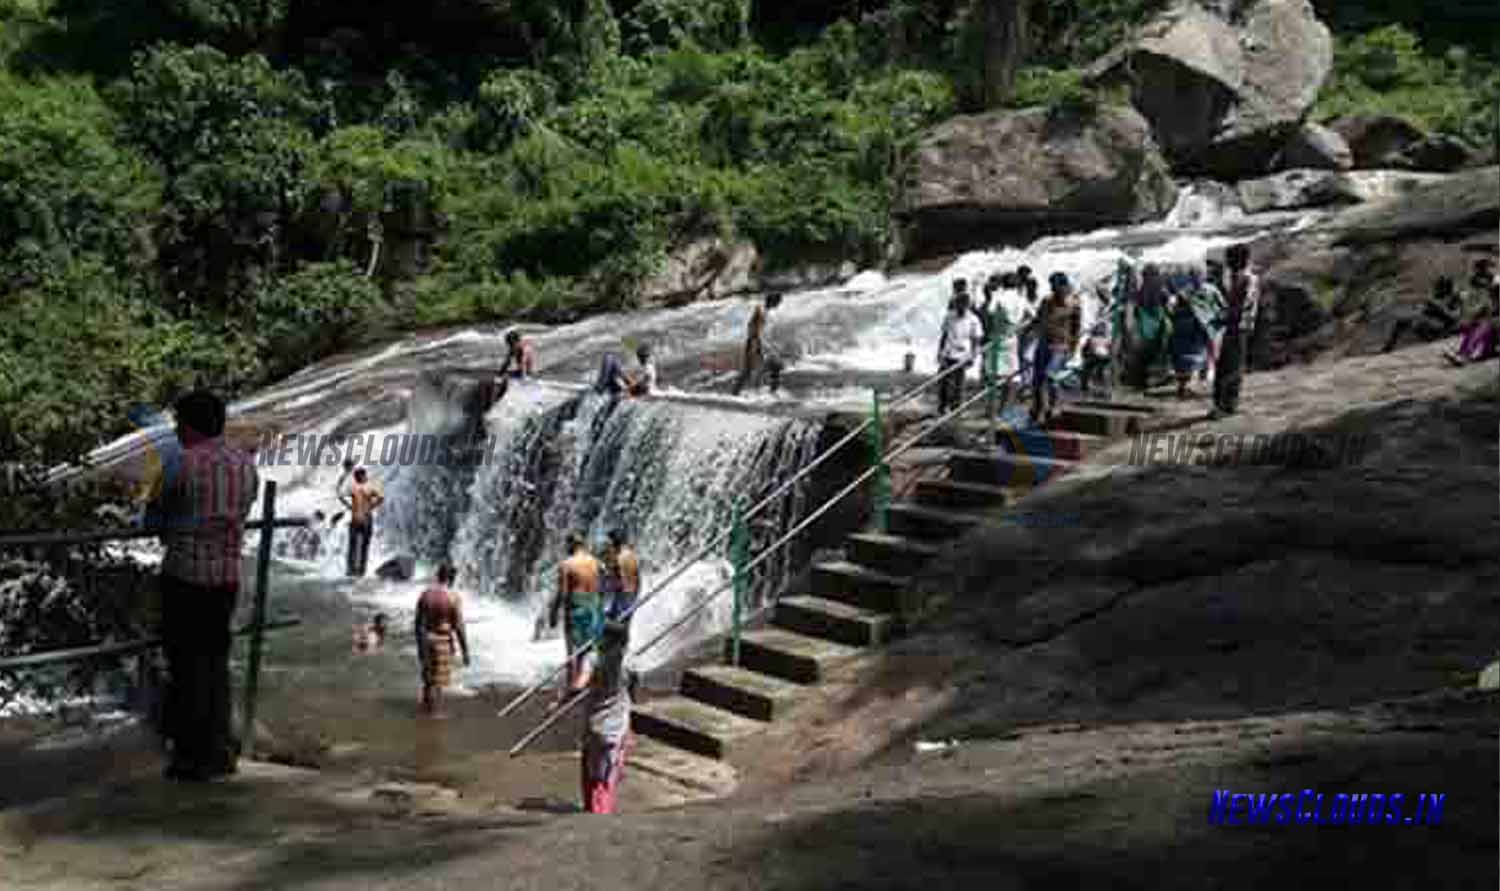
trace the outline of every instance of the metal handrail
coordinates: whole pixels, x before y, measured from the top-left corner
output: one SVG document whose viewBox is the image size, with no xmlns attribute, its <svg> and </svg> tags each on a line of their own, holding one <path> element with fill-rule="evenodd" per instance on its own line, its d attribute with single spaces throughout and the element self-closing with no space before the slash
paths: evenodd
<svg viewBox="0 0 1500 891">
<path fill-rule="evenodd" d="M 43 546 L 94 543 L 106 541 L 124 541 L 160 537 L 163 530 L 131 527 L 126 529 L 86 531 L 73 533 L 67 532 L 40 532 L 0 534 L 0 549 Z M 312 520 L 306 517 L 277 519 L 270 524 L 272 529 L 298 528 L 310 525 Z M 267 523 L 263 520 L 250 520 L 243 523 L 246 531 L 265 529 Z"/>
<path fill-rule="evenodd" d="M 946 414 L 933 420 L 918 433 L 888 450 L 879 460 L 769 546 L 739 571 L 749 573 L 766 561 L 879 472 L 893 459 L 915 447 L 929 436 L 966 412 L 981 401 L 991 398 L 993 388 L 999 386 L 999 382 L 993 382 Z M 636 658 L 649 651 L 700 613 L 726 592 L 732 590 L 734 583 L 732 579 L 701 598 L 698 603 L 642 647 L 629 654 L 628 658 Z M 509 756 L 516 755 L 584 700 L 586 691 L 580 691 L 558 707 L 510 749 Z M 958 365 L 941 373 L 913 392 L 919 392 L 928 385 L 959 369 L 967 369 L 968 365 Z M 642 597 L 621 618 L 626 621 L 647 599 Z M 595 638 L 576 653 L 575 658 L 593 648 L 601 638 Z M 533 690 L 514 701 L 502 714 L 507 714 Z M 1006 383 L 1022 375 L 1021 370 L 1007 376 Z M 861 431 L 873 421 L 867 420 Z M 565 663 L 557 671 L 567 668 Z M 557 674 L 553 672 L 548 681 Z"/>
<path fill-rule="evenodd" d="M 874 421 L 868 418 L 857 427 L 745 512 L 744 518 L 747 523 L 776 500 L 784 495 L 845 446 L 866 432 Z M 724 528 L 692 556 L 682 561 L 669 573 L 664 581 L 659 581 L 650 592 L 638 598 L 632 606 L 621 618 L 628 619 L 639 609 L 658 595 L 700 561 L 722 545 L 730 535 L 732 529 Z M 569 659 L 518 695 L 497 713 L 497 717 L 506 717 L 565 672 L 569 662 L 591 651 L 597 644 L 599 638 L 594 638 L 586 643 Z M 969 364 L 958 364 L 936 374 L 892 401 L 887 407 L 894 407 L 909 402 L 952 374 L 967 372 Z"/>
</svg>

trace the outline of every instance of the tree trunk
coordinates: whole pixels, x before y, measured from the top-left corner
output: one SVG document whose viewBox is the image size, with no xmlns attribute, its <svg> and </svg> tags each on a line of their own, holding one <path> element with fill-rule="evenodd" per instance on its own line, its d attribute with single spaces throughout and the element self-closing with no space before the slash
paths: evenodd
<svg viewBox="0 0 1500 891">
<path fill-rule="evenodd" d="M 1014 88 L 1016 72 L 1026 52 L 1027 8 L 1028 0 L 979 0 L 983 5 L 984 64 L 983 99 L 986 108 L 996 107 L 1010 98 Z"/>
</svg>

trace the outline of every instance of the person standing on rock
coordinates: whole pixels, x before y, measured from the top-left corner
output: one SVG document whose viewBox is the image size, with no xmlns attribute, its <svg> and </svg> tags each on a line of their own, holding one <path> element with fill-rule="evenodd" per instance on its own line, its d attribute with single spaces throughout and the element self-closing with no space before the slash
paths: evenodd
<svg viewBox="0 0 1500 891">
<path fill-rule="evenodd" d="M 231 638 L 229 626 L 239 589 L 244 523 L 257 495 L 259 477 L 250 455 L 227 444 L 223 438 L 226 410 L 221 398 L 199 390 L 183 397 L 173 406 L 181 451 L 173 471 L 165 478 L 148 515 L 165 548 L 160 578 L 164 648 L 169 674 L 165 706 L 167 735 L 172 744 L 172 757 L 165 774 L 169 779 L 201 782 L 236 772 L 238 749 L 231 728 L 229 653 Z"/>
<path fill-rule="evenodd" d="M 577 533 L 569 533 L 565 545 L 567 557 L 558 567 L 558 590 L 548 607 L 548 625 L 553 628 L 557 626 L 560 616 L 565 610 L 567 620 L 563 630 L 567 657 L 567 679 L 564 690 L 572 688 L 581 665 L 576 654 L 597 637 L 603 622 L 602 585 L 602 567 L 599 561 L 587 551 L 583 537 Z M 558 705 L 564 701 L 564 696 L 559 696 Z"/>
<path fill-rule="evenodd" d="M 414 627 L 422 673 L 422 711 L 430 717 L 442 717 L 442 692 L 452 684 L 452 666 L 456 645 L 466 667 L 470 665 L 470 651 L 467 642 L 460 596 L 450 588 L 456 576 L 454 567 L 444 563 L 438 570 L 433 584 L 420 595 L 415 612 Z"/>
<path fill-rule="evenodd" d="M 368 478 L 367 470 L 362 466 L 353 471 L 353 484 L 344 503 L 349 512 L 348 542 L 346 568 L 347 577 L 358 578 L 365 576 L 373 531 L 374 513 L 384 504 L 384 497 L 378 484 Z"/>
<path fill-rule="evenodd" d="M 1033 399 L 1032 418 L 1039 427 L 1049 422 L 1059 397 L 1057 378 L 1071 361 L 1077 350 L 1082 332 L 1082 309 L 1069 279 L 1065 273 L 1055 272 L 1048 278 L 1052 293 L 1043 302 L 1038 314 L 1039 336 L 1033 383 Z"/>
<path fill-rule="evenodd" d="M 615 812 L 619 788 L 628 754 L 633 745 L 633 736 L 630 727 L 633 679 L 625 664 L 629 640 L 628 624 L 611 620 L 602 627 L 599 647 L 583 657 L 581 667 L 568 688 L 575 694 L 587 690 L 581 757 L 581 792 L 583 809 L 590 814 L 611 814 Z"/>
<path fill-rule="evenodd" d="M 955 293 L 943 323 L 937 358 L 940 373 L 946 375 L 939 384 L 939 416 L 945 415 L 961 406 L 964 400 L 964 387 L 967 366 L 971 364 L 983 338 L 983 330 L 978 318 L 971 310 L 968 292 L 955 281 Z"/>
<path fill-rule="evenodd" d="M 1213 418 L 1237 414 L 1242 383 L 1243 369 L 1249 337 L 1254 328 L 1258 312 L 1259 292 L 1258 277 L 1249 269 L 1249 251 L 1246 245 L 1238 244 L 1229 248 L 1226 257 L 1229 274 L 1229 289 L 1226 299 L 1223 343 L 1215 370 Z"/>
<path fill-rule="evenodd" d="M 732 391 L 736 397 L 743 391 L 744 387 L 754 379 L 758 385 L 763 374 L 770 373 L 773 393 L 779 385 L 779 366 L 772 360 L 768 360 L 765 337 L 769 314 L 780 305 L 782 298 L 780 293 L 767 294 L 763 305 L 755 307 L 748 325 L 744 347 L 741 371 Z"/>
</svg>

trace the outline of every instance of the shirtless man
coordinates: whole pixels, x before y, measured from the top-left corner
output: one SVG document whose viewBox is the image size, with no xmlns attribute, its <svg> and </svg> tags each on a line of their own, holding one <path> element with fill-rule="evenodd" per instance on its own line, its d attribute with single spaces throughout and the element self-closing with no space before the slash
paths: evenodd
<svg viewBox="0 0 1500 891">
<path fill-rule="evenodd" d="M 608 608 L 609 619 L 625 620 L 624 613 L 633 607 L 640 591 L 639 567 L 638 557 L 633 547 L 629 544 L 624 529 L 615 529 L 609 533 L 609 544 L 605 562 L 612 598 Z"/>
<path fill-rule="evenodd" d="M 764 370 L 771 373 L 773 392 L 777 387 L 779 375 L 777 367 L 767 361 L 764 337 L 768 314 L 778 308 L 783 296 L 777 292 L 766 296 L 764 305 L 756 307 L 748 324 L 741 373 L 733 389 L 733 394 L 737 396 L 752 378 L 759 378 Z"/>
<path fill-rule="evenodd" d="M 603 624 L 603 606 L 601 598 L 602 565 L 587 550 L 582 536 L 572 532 L 567 538 L 565 549 L 568 556 L 558 567 L 558 590 L 548 608 L 548 625 L 553 628 L 557 626 L 560 614 L 566 609 L 567 617 L 564 633 L 568 661 L 566 681 L 560 693 L 558 703 L 562 702 L 573 685 L 581 665 L 576 653 L 598 636 Z"/>
<path fill-rule="evenodd" d="M 518 331 L 512 330 L 506 333 L 507 352 L 505 358 L 496 374 L 494 385 L 499 392 L 493 393 L 492 405 L 506 395 L 511 381 L 529 379 L 535 377 L 535 350 L 530 340 L 524 339 Z"/>
<path fill-rule="evenodd" d="M 366 468 L 360 467 L 353 471 L 353 484 L 344 503 L 350 514 L 347 557 L 347 576 L 353 578 L 365 576 L 373 530 L 374 512 L 384 504 L 384 496 L 379 485 L 368 478 Z"/>
</svg>

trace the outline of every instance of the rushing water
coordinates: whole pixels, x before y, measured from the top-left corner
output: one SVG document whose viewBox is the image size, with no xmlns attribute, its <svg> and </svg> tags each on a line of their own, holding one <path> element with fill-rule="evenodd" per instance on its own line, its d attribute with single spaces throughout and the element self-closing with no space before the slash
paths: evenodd
<svg viewBox="0 0 1500 891">
<path fill-rule="evenodd" d="M 1248 236 L 1307 223 L 1295 214 L 1245 216 L 1228 190 L 1207 185 L 1185 187 L 1177 208 L 1160 224 L 1045 239 L 1025 248 L 969 252 L 938 273 L 886 275 L 870 271 L 841 286 L 791 295 L 772 317 L 767 338 L 789 364 L 783 393 L 729 396 L 735 361 L 754 299 L 721 300 L 672 309 L 612 314 L 532 333 L 545 382 L 518 386 L 484 418 L 492 441 L 484 464 L 459 467 L 367 461 L 389 496 L 377 528 L 370 566 L 404 553 L 419 559 L 417 582 L 343 581 L 343 524 L 326 531 L 321 559 L 303 566 L 359 600 L 407 617 L 424 577 L 440 559 L 459 567 L 478 661 L 467 682 L 532 680 L 557 662 L 560 646 L 537 638 L 536 623 L 554 588 L 552 572 L 567 532 L 577 529 L 596 543 L 612 528 L 624 528 L 641 550 L 648 591 L 663 573 L 692 557 L 727 524 L 735 499 L 766 491 L 813 458 L 823 411 L 867 404 L 866 375 L 897 372 L 910 352 L 920 373 L 936 370 L 935 346 L 952 279 L 963 277 L 976 286 L 992 272 L 1029 264 L 1040 281 L 1061 270 L 1083 288 L 1086 325 L 1098 309 L 1093 295 L 1123 258 L 1164 263 L 1195 261 Z M 235 415 L 280 418 L 284 432 L 404 434 L 452 431 L 456 423 L 453 378 L 495 368 L 502 351 L 504 329 L 478 327 L 436 336 L 412 336 L 363 355 L 322 363 L 233 406 Z M 604 352 L 629 353 L 640 343 L 653 344 L 665 384 L 661 399 L 616 403 L 584 393 Z M 643 643 L 729 577 L 721 548 L 699 561 L 637 617 L 635 637 Z M 279 513 L 337 512 L 333 492 L 340 468 L 330 464 L 262 469 L 281 484 Z M 648 666 L 727 624 L 728 597 L 645 660 Z M 761 536 L 786 528 L 807 509 L 798 493 L 781 503 Z M 105 463 L 140 451 L 140 435 L 100 450 Z M 774 591 L 791 567 L 783 565 L 759 580 L 761 596 Z"/>
</svg>

